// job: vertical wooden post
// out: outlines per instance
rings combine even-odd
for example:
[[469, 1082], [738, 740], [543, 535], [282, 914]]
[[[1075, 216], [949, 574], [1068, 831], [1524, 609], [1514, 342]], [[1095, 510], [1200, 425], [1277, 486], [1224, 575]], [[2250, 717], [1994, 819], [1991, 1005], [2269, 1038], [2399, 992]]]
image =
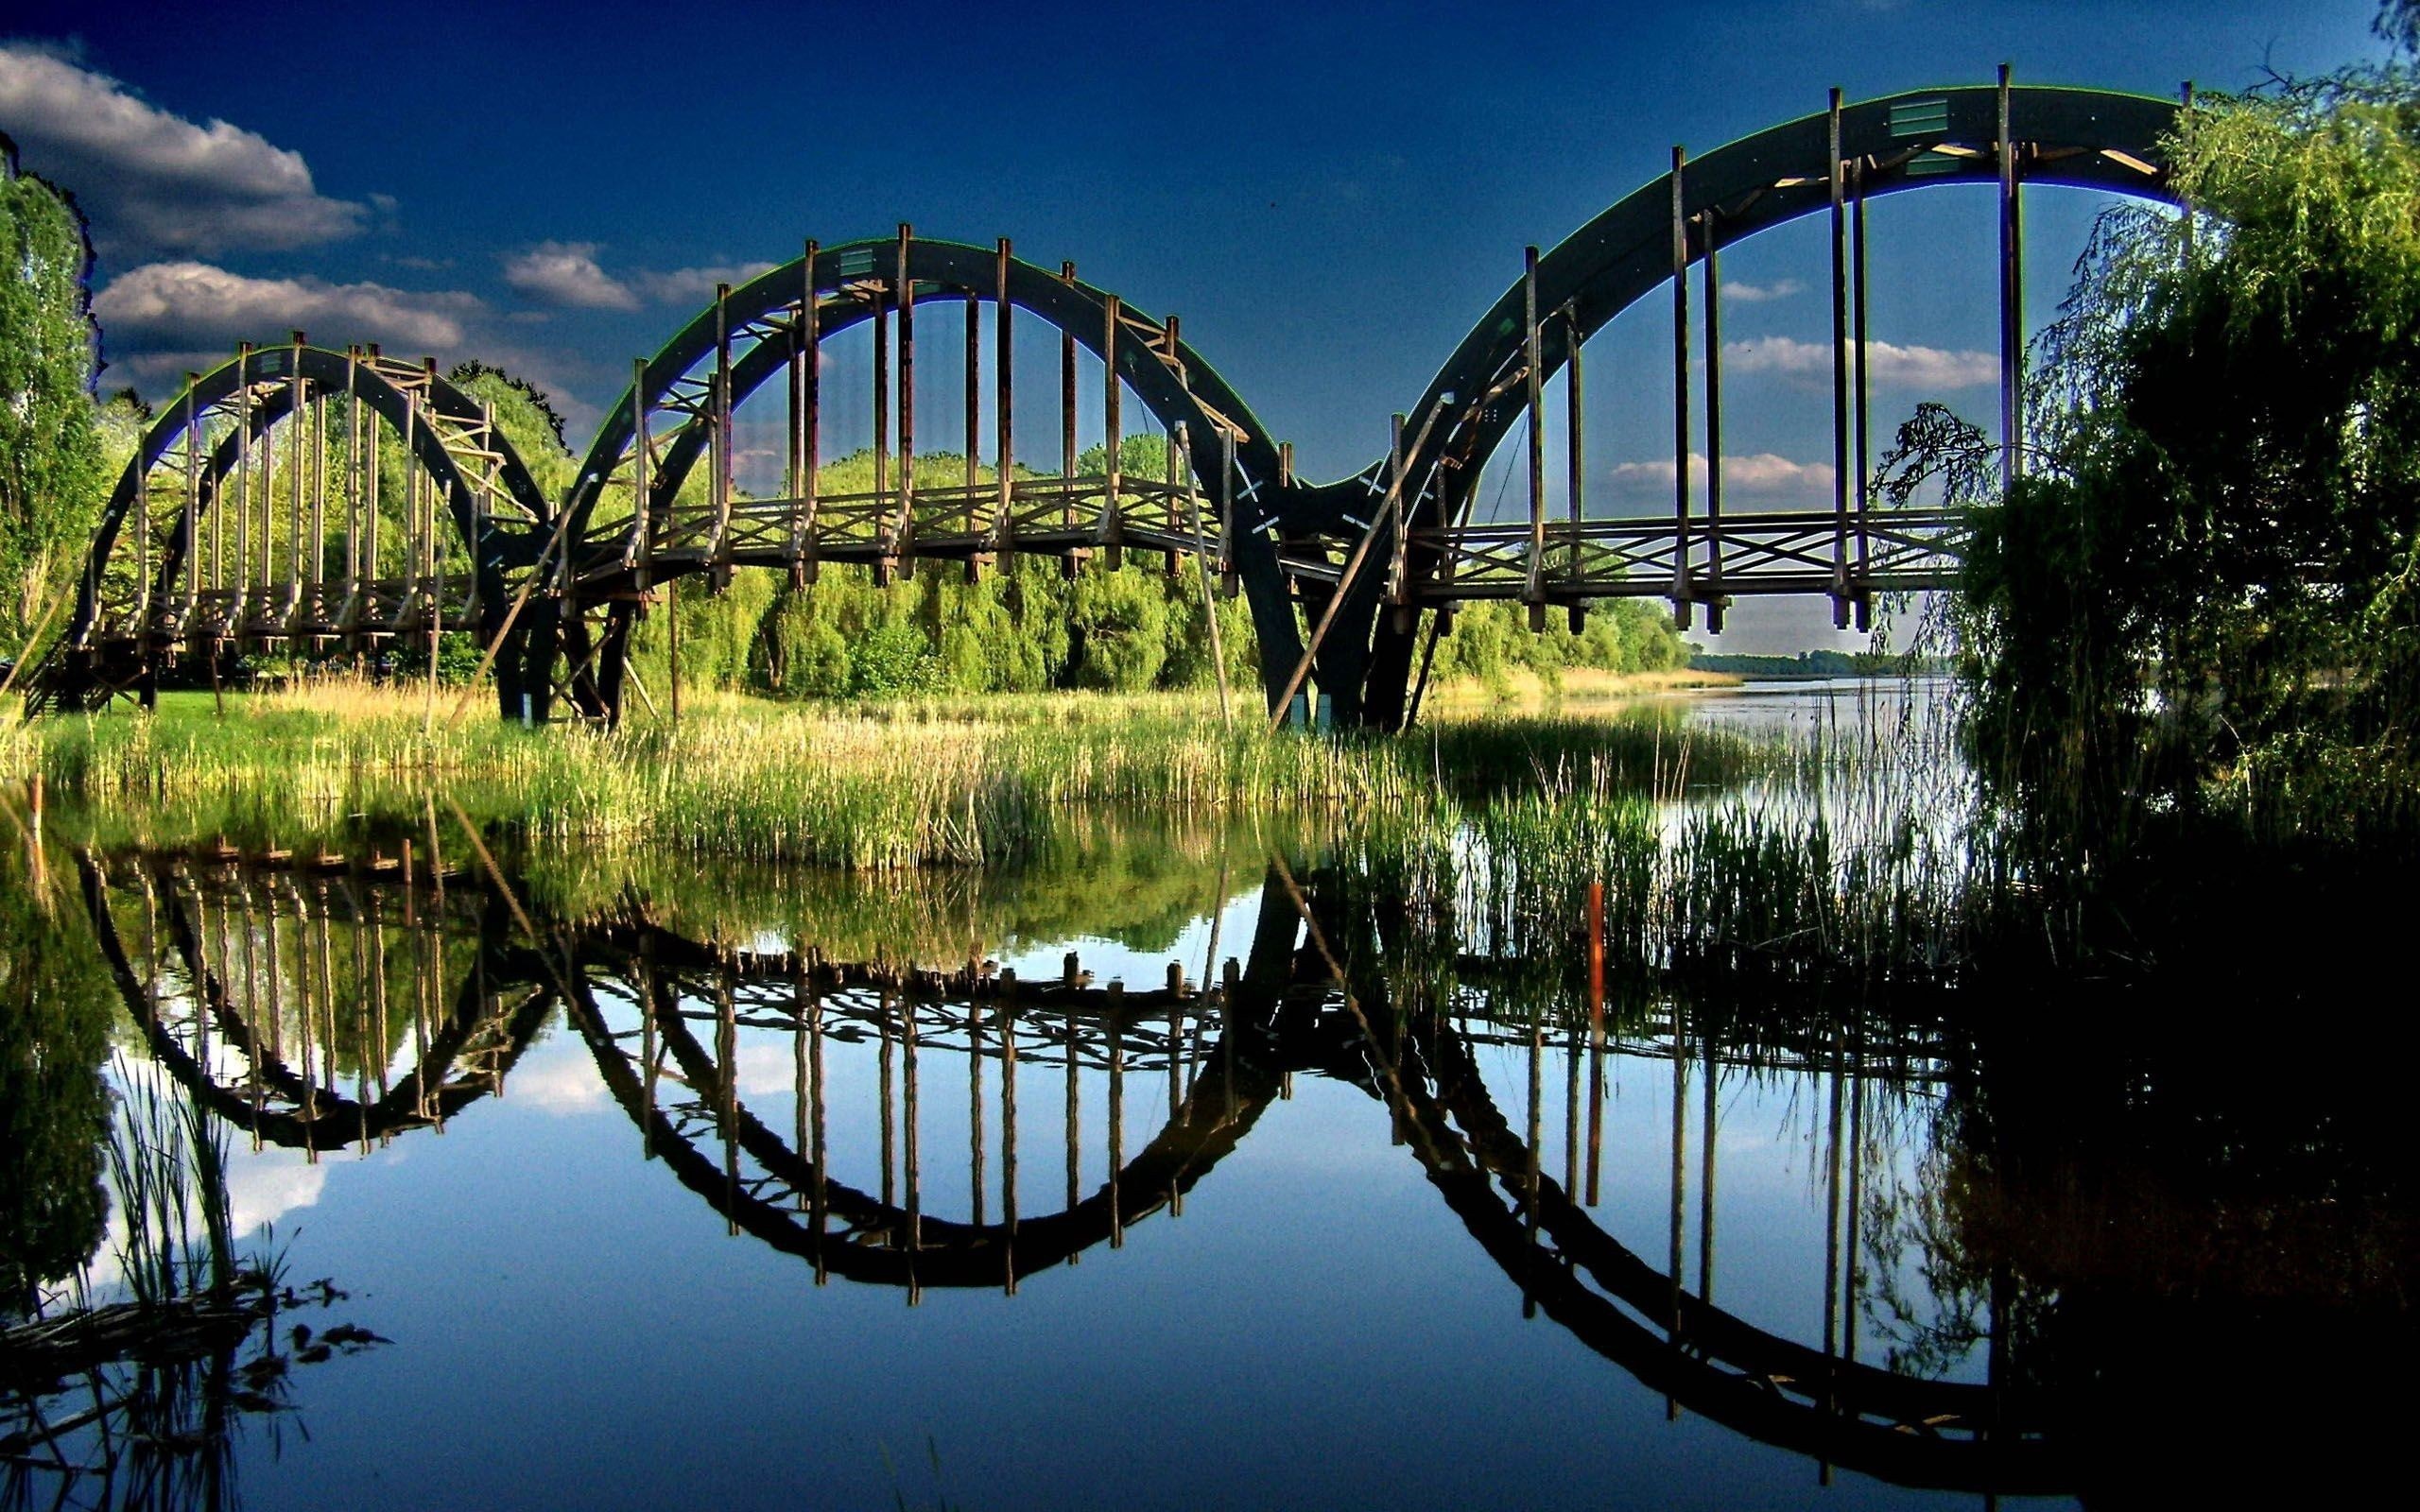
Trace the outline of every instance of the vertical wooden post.
[[890, 495], [890, 402], [889, 294], [877, 280], [871, 284], [871, 296], [874, 302], [873, 318], [873, 516], [884, 560], [876, 563], [875, 576], [878, 583], [889, 582], [889, 559], [895, 552]]
[[1234, 513], [1236, 465], [1236, 435], [1231, 426], [1221, 424], [1221, 471], [1220, 485], [1219, 562], [1222, 594], [1232, 598], [1239, 589], [1239, 577], [1236, 564], [1233, 544], [1236, 524]]
[[804, 393], [806, 328], [815, 318], [811, 279], [803, 282], [801, 305], [788, 332], [786, 369], [784, 492], [788, 501], [785, 553], [795, 581], [804, 541], [803, 503], [807, 490], [804, 475]]
[[2005, 494], [2024, 472], [2022, 403], [2024, 325], [2022, 274], [2021, 205], [2018, 174], [2019, 146], [2014, 136], [2011, 69], [2003, 63], [1997, 73], [1997, 150], [1999, 172], [1999, 241], [2001, 372], [2002, 489]]
[[1716, 1228], [1716, 1181], [1719, 1137], [1719, 1076], [1714, 1038], [1710, 1032], [1701, 1040], [1703, 1076], [1702, 1121], [1699, 1243], [1699, 1297], [1710, 1305], [1714, 1299], [1714, 1273]]
[[[978, 547], [990, 529], [978, 495], [978, 475], [980, 413], [980, 294], [970, 288], [963, 297], [963, 486], [968, 532]], [[977, 559], [970, 555], [970, 565]]]
[[289, 447], [289, 510], [285, 580], [289, 609], [302, 576], [303, 523], [305, 518], [307, 415], [306, 387], [302, 371], [306, 335], [301, 330], [290, 332], [287, 425], [291, 443]]
[[[438, 682], [440, 644], [443, 627], [446, 584], [442, 536], [439, 520], [447, 504], [433, 476], [426, 486], [427, 510], [426, 539], [430, 579], [432, 586], [427, 646], [428, 662], [424, 715], [424, 739], [433, 730]], [[424, 357], [424, 385], [419, 394], [433, 404], [436, 367], [434, 357]], [[413, 475], [417, 477], [420, 470], [414, 467]]]
[[195, 388], [199, 375], [188, 372], [185, 394], [186, 472], [182, 512], [182, 563], [186, 584], [187, 622], [200, 578], [200, 543], [199, 540], [201, 455], [207, 439]]
[[910, 266], [912, 232], [908, 223], [901, 223], [898, 232], [897, 256], [897, 397], [900, 501], [896, 540], [901, 554], [912, 553], [915, 497], [914, 285]]
[[1711, 634], [1721, 634], [1725, 610], [1723, 595], [1723, 542], [1721, 522], [1723, 459], [1721, 391], [1721, 349], [1718, 212], [1710, 205], [1703, 216], [1702, 273], [1703, 314], [1706, 467], [1707, 626]]
[[994, 534], [998, 563], [1002, 571], [1009, 570], [1014, 541], [1013, 437], [1012, 409], [1013, 324], [1014, 307], [1011, 299], [1011, 245], [1009, 237], [998, 238], [995, 250], [994, 402], [995, 502]]
[[1119, 495], [1122, 479], [1122, 387], [1118, 374], [1119, 328], [1122, 320], [1120, 298], [1113, 293], [1104, 297], [1103, 378], [1104, 450], [1104, 502], [1099, 522], [1099, 533], [1105, 544], [1104, 564], [1113, 572], [1122, 566], [1122, 520]]
[[801, 430], [802, 475], [797, 574], [804, 582], [814, 582], [819, 575], [819, 552], [816, 538], [821, 456], [820, 420], [821, 372], [820, 296], [816, 283], [820, 248], [816, 239], [805, 241], [802, 263], [802, 323], [804, 338]]
[[632, 505], [631, 521], [624, 557], [633, 569], [636, 587], [644, 593], [652, 585], [652, 560], [651, 440], [645, 400], [647, 362], [645, 358], [633, 358], [631, 393], [632, 433], [631, 443]]
[[1868, 348], [1866, 159], [1861, 155], [1856, 160], [1853, 175], [1852, 248], [1854, 449], [1856, 461], [1855, 505], [1858, 521], [1856, 561], [1855, 628], [1861, 633], [1871, 630], [1872, 595], [1867, 584], [1871, 557], [1869, 529], [1871, 456]]
[[1584, 573], [1583, 556], [1585, 453], [1582, 339], [1575, 313], [1566, 312], [1566, 423], [1569, 538], [1564, 574], [1572, 585], [1571, 629], [1579, 631], [1585, 606], [1578, 595]]
[[[380, 538], [382, 529], [381, 426], [373, 410], [365, 420], [364, 496], [363, 507], [364, 536], [362, 574], [374, 584], [381, 570]], [[379, 354], [377, 346], [373, 344], [368, 348], [368, 359], [374, 364]]]
[[1689, 462], [1690, 456], [1689, 347], [1690, 343], [1687, 281], [1688, 241], [1685, 196], [1685, 149], [1677, 144], [1672, 150], [1670, 225], [1673, 303], [1673, 384], [1675, 487], [1675, 531], [1671, 596], [1676, 626], [1684, 631], [1691, 627], [1694, 593], [1690, 570]]
[[1546, 626], [1545, 581], [1546, 529], [1544, 490], [1545, 440], [1543, 434], [1543, 346], [1538, 309], [1538, 249], [1532, 245], [1525, 249], [1523, 309], [1528, 421], [1527, 455], [1530, 529], [1529, 562], [1523, 598], [1528, 607], [1529, 627], [1540, 632]]
[[316, 592], [324, 584], [326, 555], [327, 478], [326, 394], [317, 388], [311, 394], [311, 520], [308, 538], [311, 543], [305, 561], [307, 579]]
[[353, 605], [357, 595], [361, 572], [361, 537], [363, 496], [363, 426], [357, 379], [360, 352], [358, 344], [348, 347], [346, 377], [346, 408], [348, 420], [347, 462], [346, 559], [344, 592], [347, 606], [346, 627], [350, 628]]
[[1829, 218], [1831, 285], [1835, 520], [1831, 596], [1836, 629], [1849, 625], [1848, 543], [1850, 490], [1849, 343], [1843, 148], [1842, 93], [1837, 86], [1830, 91], [1827, 115]]
[[[234, 598], [227, 610], [229, 630], [240, 627], [234, 623], [244, 601], [243, 583], [251, 575], [251, 540], [252, 506], [251, 415], [253, 366], [251, 342], [238, 345], [237, 467], [237, 511], [234, 548], [236, 587]], [[214, 563], [214, 578], [218, 575]]]
[[[1063, 328], [1061, 343], [1061, 408], [1063, 529], [1072, 528], [1075, 522], [1074, 487], [1078, 464], [1077, 437], [1077, 342], [1072, 331]], [[1062, 263], [1061, 283], [1072, 288], [1076, 282], [1076, 266], [1072, 261]], [[1067, 564], [1072, 568], [1073, 558], [1067, 558]]]

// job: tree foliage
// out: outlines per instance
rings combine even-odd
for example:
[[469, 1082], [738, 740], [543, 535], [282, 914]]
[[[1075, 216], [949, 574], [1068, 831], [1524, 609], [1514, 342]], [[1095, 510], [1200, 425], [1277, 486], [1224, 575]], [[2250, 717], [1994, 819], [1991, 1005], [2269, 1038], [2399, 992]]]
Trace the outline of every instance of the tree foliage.
[[2270, 764], [2342, 759], [2405, 763], [2420, 683], [2420, 617], [2413, 549], [2420, 531], [2420, 103], [2409, 70], [2394, 63], [2198, 103], [2168, 143], [2173, 187], [2188, 213], [2129, 208], [2104, 216], [2080, 266], [2077, 285], [2041, 343], [2029, 404], [2028, 473], [2006, 498], [1978, 509], [1961, 615], [1979, 748], [2003, 774], [2105, 815], [2147, 793], [2177, 805]]
[[88, 278], [92, 256], [81, 215], [68, 198], [40, 179], [18, 171], [13, 144], [0, 135], [0, 263], [10, 275], [0, 283], [0, 629], [12, 654], [75, 567], [106, 486], [101, 435], [93, 399], [96, 335], [89, 312]]

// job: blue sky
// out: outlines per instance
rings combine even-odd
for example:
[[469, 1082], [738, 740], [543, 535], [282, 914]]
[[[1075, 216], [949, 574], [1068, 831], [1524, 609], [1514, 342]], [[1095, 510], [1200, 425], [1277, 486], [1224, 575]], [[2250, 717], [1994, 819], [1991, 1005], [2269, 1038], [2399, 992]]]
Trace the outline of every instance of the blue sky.
[[[1083, 276], [1157, 315], [1171, 312], [1315, 478], [1352, 472], [1383, 448], [1387, 412], [1409, 404], [1470, 324], [1518, 272], [1524, 243], [1549, 245], [1667, 165], [1675, 142], [1698, 150], [1821, 107], [1831, 84], [1855, 97], [1985, 77], [2004, 60], [2021, 79], [2173, 92], [2186, 77], [2220, 89], [2377, 55], [2370, 0], [2253, 0], [2098, 6], [1858, 0], [1713, 6], [1098, 7], [780, 6], [247, 5], [239, 26], [195, 9], [13, 0], [0, 41], [0, 119], [28, 166], [75, 188], [95, 221], [111, 382], [164, 395], [184, 369], [298, 323], [320, 340], [377, 339], [447, 359], [484, 354], [556, 391], [579, 442], [630, 369], [709, 297], [715, 277], [911, 221], [925, 233], [977, 242], [1010, 234], [1028, 261], [1076, 260]], [[1986, 419], [1990, 390], [1957, 387], [1958, 358], [1994, 345], [1988, 194], [1905, 196], [1875, 212], [1874, 336], [1946, 354], [1876, 400], [1878, 425], [1929, 396]], [[1662, 327], [1636, 311], [1591, 346], [1591, 488], [1614, 508], [1671, 452]], [[1829, 454], [1827, 393], [1779, 360], [1726, 373], [1726, 451], [1757, 458], [1776, 489]], [[1728, 340], [1825, 340], [1822, 231], [1797, 226], [1739, 246], [1725, 260], [1728, 279], [1774, 296], [1726, 306]], [[2029, 196], [2030, 313], [2050, 313], [2097, 203], [2047, 189]], [[1725, 640], [1807, 642], [1796, 613]]]

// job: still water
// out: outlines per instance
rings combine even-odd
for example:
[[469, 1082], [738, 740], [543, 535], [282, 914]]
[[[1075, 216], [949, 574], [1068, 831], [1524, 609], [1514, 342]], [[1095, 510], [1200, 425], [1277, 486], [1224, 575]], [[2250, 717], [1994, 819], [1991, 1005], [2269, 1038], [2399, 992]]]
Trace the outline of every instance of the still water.
[[[2342, 1360], [2406, 1332], [2398, 1287], [2402, 1154], [2279, 1088], [2240, 1051], [2155, 1068], [2070, 1002], [1981, 1029], [1964, 1005], [1747, 994], [1715, 1003], [1591, 982], [1582, 960], [1501, 959], [1376, 878], [1270, 833], [1135, 823], [1080, 836], [1050, 868], [911, 880], [480, 855], [465, 843], [320, 868], [302, 857], [59, 855], [40, 909], [11, 908], [15, 977], [48, 994], [46, 1024], [83, 992], [111, 1026], [79, 1052], [129, 1108], [190, 1100], [228, 1140], [227, 1194], [241, 1242], [278, 1257], [290, 1297], [268, 1352], [296, 1359], [339, 1320], [376, 1340], [285, 1369], [249, 1412], [199, 1414], [176, 1441], [108, 1440], [110, 1418], [33, 1443], [91, 1399], [66, 1381], [10, 1420], [9, 1498], [30, 1504], [615, 1506], [1877, 1506], [2061, 1496], [2117, 1505], [2294, 1461]], [[30, 1141], [8, 1187], [12, 1243], [80, 1167]], [[75, 1095], [56, 1075], [20, 1078], [15, 1126], [42, 1134], [38, 1095]], [[208, 1475], [160, 1474], [185, 1453]]]

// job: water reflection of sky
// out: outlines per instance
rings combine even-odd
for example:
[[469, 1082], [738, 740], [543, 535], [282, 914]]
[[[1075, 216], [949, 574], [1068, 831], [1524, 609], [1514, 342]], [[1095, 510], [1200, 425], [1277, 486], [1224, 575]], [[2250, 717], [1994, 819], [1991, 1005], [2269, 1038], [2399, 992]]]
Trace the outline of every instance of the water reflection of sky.
[[[643, 1149], [639, 1130], [609, 1096], [579, 1037], [553, 1026], [516, 1063], [505, 1092], [366, 1157], [238, 1151], [236, 1186], [272, 1208], [296, 1277], [334, 1276], [393, 1347], [313, 1374], [305, 1399], [311, 1439], [245, 1474], [254, 1506], [323, 1501], [330, 1486], [396, 1503], [865, 1505], [931, 1494], [930, 1445], [950, 1501], [969, 1505], [1434, 1504], [1787, 1505], [1813, 1490], [1813, 1464], [1681, 1414], [1546, 1317], [1523, 1320], [1519, 1288], [1462, 1230], [1366, 1091], [1306, 1074], [1188, 1197], [1183, 1216], [1151, 1215], [1072, 1265], [1028, 1276], [1017, 1296], [930, 1289], [912, 1310], [893, 1289], [815, 1281], [807, 1263], [741, 1236]], [[1754, 1323], [1812, 1344], [1822, 1335], [1824, 1079], [1729, 1070], [1718, 1083], [1717, 1299]], [[1659, 1263], [1668, 1245], [1673, 1085], [1669, 1061], [1615, 1055], [1607, 1067], [1600, 1224]], [[966, 1216], [972, 1102], [967, 1057], [928, 1043], [920, 1058], [921, 1194], [926, 1214]], [[826, 1038], [826, 1110], [834, 1177], [871, 1192], [879, 1184], [877, 1045]], [[1064, 1202], [1063, 1071], [1033, 1063], [1022, 1071], [1020, 1205], [1029, 1218]], [[1136, 954], [1101, 940], [1030, 940], [1004, 959], [1028, 976], [1055, 976], [1068, 948], [1102, 979], [1158, 986], [1171, 953], [1197, 975], [1210, 925], [1201, 919], [1167, 953]], [[747, 1107], [775, 1130], [793, 1126], [791, 1036], [742, 1029], [735, 1060]], [[1688, 1069], [1684, 1252], [1697, 1286], [1703, 1072]], [[1517, 1129], [1527, 1116], [1527, 1041], [1478, 1050], [1488, 1090]], [[1124, 1139], [1130, 1160], [1166, 1120], [1166, 1081], [1155, 1073], [1126, 1078]], [[1082, 1189], [1107, 1177], [1104, 1074], [1081, 1075]], [[1543, 1056], [1545, 1164], [1560, 1177], [1568, 1051], [1556, 1042]], [[981, 1087], [991, 1212], [998, 1215], [1003, 1103], [996, 1059]], [[1912, 1497], [1844, 1475], [1824, 1503], [1868, 1506]], [[1220, 927], [1222, 955], [1248, 944], [1256, 897], [1233, 900]], [[1876, 1150], [1869, 1182], [1910, 1180], [1910, 1149]]]

